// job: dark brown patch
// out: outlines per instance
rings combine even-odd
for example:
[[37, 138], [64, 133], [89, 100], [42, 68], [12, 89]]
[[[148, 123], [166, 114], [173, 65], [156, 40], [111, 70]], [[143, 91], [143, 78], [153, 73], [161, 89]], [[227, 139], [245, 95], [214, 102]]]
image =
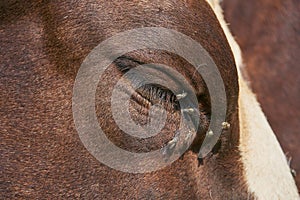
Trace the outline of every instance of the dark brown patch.
[[[1, 13], [0, 33], [1, 45], [0, 98], [1, 140], [1, 196], [5, 198], [47, 198], [134, 199], [247, 199], [238, 149], [238, 119], [237, 102], [238, 92], [237, 75], [232, 54], [224, 35], [211, 9], [204, 0], [200, 1], [150, 1], [146, 3], [117, 1], [49, 1], [37, 1], [33, 6], [25, 1], [20, 1], [4, 6], [5, 12]], [[72, 91], [76, 73], [85, 56], [100, 42], [118, 32], [144, 26], [160, 26], [177, 30], [200, 42], [213, 58], [219, 69], [225, 84], [228, 104], [228, 122], [233, 126], [224, 132], [221, 138], [222, 142], [219, 151], [214, 155], [205, 159], [202, 166], [198, 167], [197, 154], [189, 150], [180, 161], [179, 160], [162, 170], [151, 173], [134, 175], [113, 170], [100, 163], [89, 154], [80, 141], [74, 126], [71, 109]], [[149, 60], [176, 66], [184, 73], [189, 69], [180, 68], [181, 61], [177, 58], [165, 58], [159, 61], [156, 57]], [[145, 55], [141, 55], [140, 59], [150, 59]], [[17, 12], [23, 9], [27, 11], [21, 14]], [[109, 136], [116, 132], [108, 132]], [[195, 84], [200, 87], [201, 82]]]

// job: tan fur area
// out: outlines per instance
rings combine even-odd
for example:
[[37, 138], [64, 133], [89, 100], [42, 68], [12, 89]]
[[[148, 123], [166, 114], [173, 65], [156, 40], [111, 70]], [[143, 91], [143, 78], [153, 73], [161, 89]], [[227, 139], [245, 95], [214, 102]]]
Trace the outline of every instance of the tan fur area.
[[240, 87], [239, 108], [240, 130], [240, 148], [242, 160], [244, 164], [246, 178], [249, 185], [249, 190], [257, 196], [257, 199], [269, 200], [280, 199], [299, 199], [297, 189], [284, 154], [273, 132], [254, 95], [246, 84], [242, 77], [239, 82]]

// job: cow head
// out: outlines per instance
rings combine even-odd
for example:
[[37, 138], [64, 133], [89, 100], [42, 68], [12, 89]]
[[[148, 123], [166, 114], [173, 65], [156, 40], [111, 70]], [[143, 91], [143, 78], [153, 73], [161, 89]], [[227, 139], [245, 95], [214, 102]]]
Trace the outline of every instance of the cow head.
[[[3, 147], [4, 196], [37, 197], [52, 196], [85, 198], [122, 199], [128, 198], [145, 199], [157, 198], [168, 199], [270, 199], [297, 198], [297, 192], [282, 151], [253, 94], [249, 89], [240, 72], [242, 63], [240, 51], [224, 22], [219, 4], [214, 1], [195, 0], [139, 1], [124, 2], [120, 1], [73, 1], [47, 1], [15, 3], [10, 1], [2, 6], [6, 13], [2, 14], [0, 38], [5, 41], [1, 49], [4, 59], [0, 88], [7, 100], [1, 103], [3, 114], [0, 120], [4, 122]], [[114, 122], [110, 106], [113, 87], [127, 70], [145, 63], [158, 63], [166, 65], [182, 74], [193, 88], [199, 103], [200, 119], [197, 136], [190, 147], [180, 159], [160, 170], [142, 174], [132, 174], [114, 170], [99, 162], [84, 148], [77, 133], [72, 117], [72, 90], [79, 67], [91, 50], [101, 42], [117, 33], [143, 27], [162, 27], [183, 33], [202, 45], [214, 61], [223, 80], [226, 96], [227, 113], [222, 133], [211, 154], [199, 161], [198, 153], [210, 122], [211, 107], [209, 91], [204, 80], [185, 59], [172, 53], [155, 49], [147, 49], [132, 51], [116, 59], [105, 71], [98, 86], [95, 98], [97, 118], [108, 138], [119, 147], [137, 153], [151, 151], [167, 144], [174, 139], [180, 120], [180, 111], [176, 102], [180, 97], [173, 94], [166, 88], [156, 85], [150, 85], [134, 92], [130, 102], [131, 117], [138, 123], [145, 125], [150, 104], [156, 101], [167, 109], [167, 122], [165, 128], [157, 136], [147, 139], [137, 139], [122, 132]]]

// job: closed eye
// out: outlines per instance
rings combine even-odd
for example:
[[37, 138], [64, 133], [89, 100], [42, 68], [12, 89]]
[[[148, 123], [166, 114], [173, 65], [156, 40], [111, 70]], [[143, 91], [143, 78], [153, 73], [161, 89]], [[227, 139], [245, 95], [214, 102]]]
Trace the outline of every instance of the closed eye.
[[[140, 115], [134, 115], [137, 121], [141, 121], [143, 115], [148, 115], [148, 111], [151, 106], [157, 104], [161, 105], [171, 114], [176, 114], [171, 116], [172, 119], [177, 119], [175, 116], [181, 115], [183, 113], [180, 105], [179, 100], [175, 94], [170, 90], [162, 85], [156, 84], [145, 84], [134, 90], [131, 96], [132, 102], [139, 106], [134, 106], [134, 110], [137, 110]], [[198, 134], [197, 138], [193, 144], [192, 151], [198, 152], [202, 141], [204, 141], [200, 138], [204, 135], [208, 128], [210, 121], [210, 102], [209, 95], [203, 92], [196, 95], [198, 102], [198, 109], [200, 113], [198, 125], [196, 118], [192, 117], [190, 119], [194, 126], [197, 127], [198, 132], [204, 134]], [[123, 75], [130, 71], [132, 69], [141, 65], [146, 64], [128, 56], [122, 56], [114, 61], [114, 63], [119, 72]], [[139, 77], [132, 76], [130, 77], [131, 83], [136, 81], [139, 82]], [[185, 98], [185, 102], [191, 101], [190, 97], [188, 96], [182, 98]], [[195, 113], [189, 114], [188, 115], [192, 115]], [[175, 82], [179, 84], [181, 82]], [[190, 105], [194, 105], [192, 102]], [[182, 90], [182, 95], [184, 92]]]
[[[139, 97], [143, 97], [146, 101], [152, 105], [157, 104], [162, 104], [166, 106], [175, 110], [179, 110], [180, 108], [179, 103], [177, 99], [175, 94], [167, 88], [163, 86], [156, 84], [146, 84], [136, 89], [136, 93]], [[114, 62], [114, 63], [119, 71], [123, 74], [127, 72], [131, 69], [138, 66], [139, 65], [141, 65], [146, 64], [137, 60], [128, 56], [122, 56], [118, 57]], [[140, 98], [135, 98], [135, 95], [133, 95], [133, 99], [137, 100]]]

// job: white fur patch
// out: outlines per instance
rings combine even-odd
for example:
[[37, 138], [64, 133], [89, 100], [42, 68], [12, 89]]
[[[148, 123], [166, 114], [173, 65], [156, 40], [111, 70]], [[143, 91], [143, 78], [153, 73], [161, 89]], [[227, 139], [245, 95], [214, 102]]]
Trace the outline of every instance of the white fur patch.
[[240, 148], [242, 160], [245, 170], [245, 176], [249, 187], [249, 191], [254, 193], [257, 197], [257, 199], [272, 200], [278, 199], [282, 200], [286, 199], [297, 200], [299, 199], [298, 192], [285, 156], [270, 126], [255, 97], [242, 78], [240, 78], [239, 85], [240, 89], [239, 104], [240, 136]]
[[249, 192], [253, 193], [258, 200], [299, 200], [299, 195], [284, 154], [260, 106], [255, 96], [249, 88], [241, 74], [242, 58], [240, 49], [229, 30], [223, 16], [222, 10], [219, 4], [219, 0], [207, 0], [213, 9], [222, 27], [233, 52], [238, 70], [240, 94], [239, 95], [239, 112], [240, 134], [240, 144], [239, 148], [241, 153], [241, 158], [244, 168], [245, 179], [247, 183]]

